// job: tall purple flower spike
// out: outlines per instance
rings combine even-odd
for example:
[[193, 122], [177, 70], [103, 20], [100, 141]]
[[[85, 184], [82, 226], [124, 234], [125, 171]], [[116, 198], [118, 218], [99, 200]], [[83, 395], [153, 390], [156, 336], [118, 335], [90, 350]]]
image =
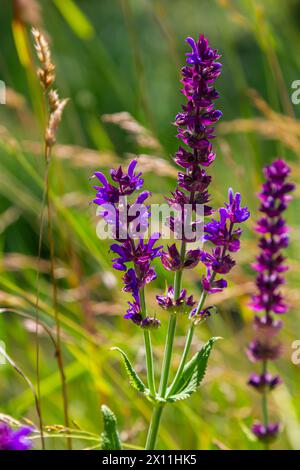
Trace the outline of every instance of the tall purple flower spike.
[[14, 431], [7, 423], [2, 422], [0, 425], [0, 450], [29, 450], [32, 446], [32, 442], [27, 438], [32, 432], [32, 427], [24, 426]]
[[[249, 344], [247, 352], [249, 358], [253, 363], [262, 362], [262, 371], [260, 375], [252, 374], [248, 382], [251, 387], [261, 393], [266, 406], [267, 394], [281, 383], [280, 377], [271, 375], [267, 369], [268, 361], [273, 361], [279, 358], [282, 352], [281, 343], [275, 339], [283, 324], [282, 320], [276, 319], [273, 315], [281, 315], [287, 312], [288, 307], [279, 289], [285, 281], [283, 274], [288, 268], [280, 250], [288, 246], [289, 240], [287, 233], [288, 228], [282, 215], [291, 199], [290, 193], [294, 190], [294, 185], [285, 181], [291, 171], [285, 161], [278, 159], [264, 169], [264, 175], [266, 179], [259, 194], [261, 203], [259, 211], [263, 214], [257, 223], [256, 230], [260, 235], [259, 244], [260, 252], [252, 266], [257, 272], [256, 285], [257, 291], [253, 296], [250, 306], [256, 312], [262, 312], [262, 315], [254, 315], [254, 327], [257, 337]], [[252, 431], [258, 439], [268, 444], [276, 438], [279, 431], [279, 423], [271, 424], [265, 414], [264, 423], [253, 424]]]
[[[160, 234], [153, 234], [147, 242], [142, 236], [137, 241], [130, 236], [130, 224], [135, 221], [135, 217], [130, 215], [129, 210], [130, 206], [126, 202], [127, 208], [127, 226], [123, 228], [122, 237], [117, 223], [120, 222], [120, 208], [118, 204], [121, 197], [129, 197], [142, 188], [144, 182], [141, 172], [136, 173], [135, 170], [137, 164], [137, 160], [131, 160], [126, 173], [121, 166], [116, 169], [112, 169], [110, 173], [113, 183], [109, 182], [104, 174], [96, 171], [95, 176], [102, 185], [93, 187], [97, 192], [93, 202], [98, 205], [104, 207], [100, 215], [105, 218], [106, 222], [112, 225], [115, 241], [110, 248], [112, 252], [116, 255], [113, 259], [113, 267], [117, 270], [124, 271], [123, 281], [124, 285], [123, 291], [131, 293], [134, 301], [128, 302], [129, 306], [124, 318], [132, 320], [136, 324], [144, 328], [157, 328], [161, 323], [155, 318], [146, 317], [142, 309], [140, 293], [144, 286], [156, 278], [156, 274], [154, 269], [151, 265], [154, 258], [161, 256], [161, 247], [154, 246]], [[139, 215], [140, 226], [141, 225], [140, 229], [147, 228], [150, 214], [149, 208], [144, 205], [144, 213]], [[143, 204], [150, 195], [149, 191], [143, 191], [138, 194], [131, 208], [136, 204]], [[123, 234], [125, 228], [125, 238]]]
[[[205, 216], [212, 214], [212, 208], [208, 205], [210, 196], [207, 190], [212, 178], [206, 172], [206, 168], [212, 164], [216, 156], [212, 149], [213, 130], [212, 125], [218, 121], [222, 115], [221, 111], [215, 110], [214, 101], [218, 98], [218, 94], [213, 85], [221, 72], [221, 64], [217, 62], [220, 57], [217, 51], [212, 49], [209, 45], [208, 41], [202, 34], [197, 41], [191, 38], [185, 39], [193, 51], [186, 54], [187, 65], [182, 68], [182, 77], [181, 81], [183, 85], [182, 92], [187, 101], [182, 107], [182, 111], [176, 115], [175, 124], [178, 130], [177, 136], [185, 146], [180, 146], [174, 157], [175, 163], [185, 171], [178, 171], [177, 187], [170, 198], [165, 198], [171, 207], [175, 205], [181, 207], [182, 211], [175, 221], [173, 216], [170, 220], [170, 229], [176, 233], [176, 223], [182, 226], [181, 234], [186, 224], [186, 217], [184, 213], [184, 205], [190, 204], [195, 213], [197, 204], [203, 205]], [[188, 250], [182, 260], [175, 244], [167, 248], [167, 252], [162, 254], [162, 263], [166, 269], [174, 271], [195, 267], [201, 259], [201, 250]], [[193, 233], [197, 225], [197, 221], [190, 225]], [[196, 240], [189, 239], [182, 238], [188, 243]]]
[[[221, 73], [221, 64], [217, 61], [221, 56], [209, 46], [208, 40], [201, 35], [197, 42], [190, 38], [185, 39], [193, 51], [186, 54], [187, 66], [183, 67], [182, 74], [183, 93], [188, 101], [182, 107], [182, 112], [176, 115], [175, 124], [179, 130], [177, 136], [187, 148], [180, 146], [174, 158], [176, 164], [185, 170], [178, 172], [177, 187], [170, 198], [166, 198], [170, 206], [176, 205], [182, 208], [179, 224], [186, 222], [183, 207], [189, 203], [196, 212], [196, 205], [202, 204], [204, 216], [210, 216], [214, 211], [209, 204], [210, 196], [208, 189], [212, 179], [205, 170], [214, 162], [216, 155], [213, 151], [211, 142], [214, 137], [214, 125], [222, 116], [221, 111], [215, 109], [214, 102], [219, 96], [214, 86], [215, 81]], [[228, 285], [224, 278], [216, 279], [217, 274], [227, 274], [236, 263], [227, 252], [235, 252], [239, 250], [242, 230], [234, 226], [247, 220], [250, 214], [246, 207], [241, 207], [241, 196], [229, 189], [229, 202], [219, 210], [219, 220], [213, 219], [204, 226], [204, 240], [197, 241], [209, 241], [217, 247], [210, 254], [199, 249], [187, 250], [183, 260], [175, 244], [168, 247], [167, 252], [163, 252], [161, 259], [164, 266], [167, 270], [175, 271], [183, 269], [193, 268], [201, 261], [208, 271], [202, 278], [202, 284], [203, 290], [210, 294], [220, 292]], [[174, 232], [176, 226], [174, 217], [170, 217], [170, 227]], [[194, 316], [197, 309], [192, 309], [190, 317]], [[158, 302], [162, 307], [161, 296], [157, 296]], [[164, 306], [168, 305], [171, 309], [173, 305], [167, 302]], [[185, 243], [196, 240], [188, 240], [184, 238]], [[199, 222], [195, 221], [194, 226]]]

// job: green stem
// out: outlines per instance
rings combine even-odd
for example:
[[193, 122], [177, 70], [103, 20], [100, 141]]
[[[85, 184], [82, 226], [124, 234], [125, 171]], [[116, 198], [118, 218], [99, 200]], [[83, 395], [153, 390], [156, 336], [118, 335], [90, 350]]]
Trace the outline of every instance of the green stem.
[[151, 421], [149, 428], [145, 449], [148, 450], [154, 450], [155, 448], [161, 417], [163, 409], [163, 404], [159, 404], [161, 405], [156, 405], [153, 410]]
[[179, 381], [186, 362], [190, 349], [191, 346], [194, 333], [194, 325], [192, 324], [189, 329], [185, 344], [184, 350], [181, 359], [180, 363], [173, 381], [168, 391], [167, 396], [171, 396], [176, 388], [177, 385]]
[[[175, 333], [177, 320], [176, 312], [170, 314], [169, 319], [168, 329], [162, 369], [162, 373], [160, 382], [159, 393], [162, 398], [164, 398], [166, 394], [169, 376], [172, 354]], [[177, 300], [180, 295], [182, 275], [183, 271], [182, 269], [175, 272], [174, 281], [174, 301]], [[186, 249], [186, 245], [185, 241], [182, 241], [180, 255], [182, 263], [184, 261]]]
[[163, 362], [161, 379], [160, 384], [159, 391], [159, 395], [164, 398], [167, 388], [168, 381], [170, 370], [171, 359], [172, 355], [173, 345], [175, 333], [177, 318], [176, 314], [172, 313], [169, 317], [168, 331], [167, 334], [166, 343]]
[[[269, 423], [268, 408], [267, 394], [267, 390], [265, 389], [262, 394], [262, 409], [263, 421], [266, 429]], [[266, 374], [267, 372], [267, 360], [264, 360], [262, 366], [262, 374]], [[265, 443], [265, 449], [268, 450], [269, 448], [269, 444], [267, 443]]]
[[[186, 340], [184, 349], [179, 366], [173, 381], [170, 387], [168, 392], [168, 396], [170, 396], [174, 391], [179, 381], [185, 365], [190, 349], [191, 346], [195, 328], [193, 324], [191, 324], [188, 333]], [[195, 317], [200, 312], [203, 307], [207, 294], [207, 292], [203, 291], [196, 310]]]
[[[152, 348], [151, 335], [149, 330], [145, 329], [144, 332], [144, 340], [146, 356], [147, 374], [148, 387], [152, 396], [155, 397], [156, 393], [155, 380], [153, 360], [153, 353]], [[140, 289], [140, 296], [141, 312], [143, 317], [147, 317], [147, 312], [145, 298], [145, 294], [144, 289]]]
[[[176, 312], [169, 315], [169, 321], [162, 367], [162, 371], [159, 388], [159, 397], [164, 398], [166, 394], [170, 370], [173, 346], [177, 321]], [[145, 448], [148, 450], [154, 450], [159, 428], [163, 408], [163, 404], [159, 404], [154, 407], [150, 424]], [[174, 278], [174, 300], [179, 297], [181, 288], [182, 270], [183, 269], [176, 271]], [[183, 261], [185, 257], [186, 243], [182, 240], [181, 249], [181, 260]], [[148, 379], [150, 389], [149, 377]], [[147, 355], [147, 348], [146, 353]]]
[[152, 345], [151, 340], [151, 336], [149, 330], [144, 330], [144, 340], [146, 356], [147, 373], [147, 377], [149, 389], [152, 396], [155, 397], [156, 395], [155, 379], [153, 361]]

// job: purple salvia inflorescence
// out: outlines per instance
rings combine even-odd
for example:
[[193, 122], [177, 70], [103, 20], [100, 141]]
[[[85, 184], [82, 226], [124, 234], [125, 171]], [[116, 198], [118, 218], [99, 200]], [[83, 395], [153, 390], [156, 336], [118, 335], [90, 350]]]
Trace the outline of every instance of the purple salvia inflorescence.
[[[127, 198], [142, 188], [143, 184], [142, 174], [134, 172], [138, 161], [134, 160], [129, 163], [127, 173], [120, 167], [109, 172], [114, 183], [110, 183], [102, 172], [96, 172], [94, 176], [100, 181], [101, 186], [94, 186], [97, 192], [93, 202], [101, 207], [100, 214], [112, 228], [112, 232], [115, 242], [111, 246], [111, 250], [116, 256], [113, 260], [113, 268], [124, 272], [124, 291], [131, 293], [134, 301], [128, 302], [129, 307], [124, 318], [130, 319], [136, 324], [144, 328], [157, 328], [161, 323], [155, 318], [147, 317], [143, 307], [141, 293], [144, 286], [156, 278], [155, 269], [150, 265], [153, 259], [160, 256], [160, 247], [154, 247], [155, 242], [159, 238], [159, 234], [153, 234], [149, 240], [145, 240], [143, 234], [148, 226], [149, 208], [143, 205], [151, 193], [144, 191], [139, 193], [133, 204], [129, 205]], [[130, 230], [132, 223], [137, 223], [135, 228], [139, 239], [134, 238]], [[137, 217], [133, 210], [136, 205], [138, 209], [138, 224]]]
[[[288, 308], [280, 291], [280, 287], [285, 282], [283, 274], [288, 268], [280, 250], [288, 246], [289, 240], [287, 233], [288, 229], [282, 214], [286, 209], [291, 198], [290, 194], [295, 185], [285, 181], [290, 172], [288, 165], [283, 160], [278, 159], [264, 169], [265, 181], [259, 194], [259, 198], [261, 202], [260, 211], [263, 215], [257, 223], [256, 230], [261, 236], [259, 243], [260, 252], [252, 266], [258, 272], [256, 280], [257, 292], [252, 298], [251, 307], [255, 312], [262, 312], [262, 315], [256, 315], [254, 319], [254, 327], [257, 337], [249, 344], [247, 352], [249, 359], [253, 362], [262, 362], [262, 374], [251, 374], [248, 384], [266, 397], [267, 393], [275, 388], [281, 381], [280, 376], [272, 376], [267, 370], [268, 361], [273, 361], [280, 357], [282, 350], [281, 343], [276, 340], [276, 336], [282, 327], [283, 323], [281, 319], [274, 318], [273, 314], [285, 314]], [[259, 440], [268, 443], [275, 439], [279, 431], [279, 423], [269, 423], [265, 416], [264, 423], [253, 424], [252, 431]]]
[[2, 422], [0, 425], [0, 450], [29, 450], [32, 446], [32, 444], [28, 437], [32, 432], [32, 428], [27, 426], [23, 426], [16, 430], [14, 430], [6, 423]]
[[[217, 61], [220, 57], [217, 51], [209, 47], [208, 40], [201, 35], [196, 43], [192, 38], [185, 39], [191, 47], [193, 52], [186, 54], [187, 65], [182, 68], [182, 91], [188, 102], [182, 106], [182, 112], [176, 115], [175, 121], [178, 131], [177, 137], [181, 140], [186, 147], [180, 146], [174, 157], [176, 164], [182, 168], [178, 173], [177, 188], [167, 200], [171, 207], [177, 205], [182, 208], [182, 220], [184, 216], [184, 206], [190, 204], [193, 211], [196, 211], [196, 205], [203, 205], [204, 215], [209, 215], [213, 212], [209, 204], [210, 196], [207, 190], [211, 182], [211, 176], [207, 175], [206, 168], [211, 165], [215, 158], [212, 148], [212, 143], [214, 127], [211, 126], [219, 120], [222, 115], [221, 111], [215, 109], [214, 100], [218, 98], [218, 94], [213, 85], [221, 72], [221, 64]], [[200, 260], [199, 250], [192, 253], [187, 252], [186, 257], [193, 258], [196, 265]], [[174, 231], [176, 226], [172, 217], [169, 224]], [[182, 267], [175, 262], [175, 269], [181, 269]], [[185, 241], [194, 241], [193, 238]], [[170, 269], [167, 263], [165, 268]]]
[[[246, 207], [241, 207], [241, 197], [239, 193], [234, 194], [231, 188], [229, 190], [229, 202], [224, 204], [226, 206], [219, 209], [219, 215], [218, 219], [213, 219], [204, 226], [204, 242], [210, 242], [215, 246], [210, 253], [201, 249], [201, 262], [206, 268], [206, 273], [202, 277], [202, 287], [204, 295], [217, 293], [223, 291], [227, 286], [227, 281], [222, 277], [217, 276], [228, 274], [235, 265], [235, 262], [229, 253], [236, 252], [240, 249], [240, 238], [243, 230], [235, 225], [245, 222], [251, 215]], [[205, 309], [201, 310], [198, 304], [198, 308], [192, 310], [190, 314], [190, 318], [197, 322], [200, 318], [205, 318], [209, 312]]]
[[[220, 57], [217, 50], [213, 50], [209, 45], [208, 41], [202, 34], [196, 43], [192, 38], [187, 38], [187, 43], [192, 47], [192, 52], [186, 54], [187, 66], [183, 67], [182, 74], [183, 93], [187, 99], [187, 103], [182, 106], [182, 112], [176, 116], [175, 124], [178, 128], [177, 136], [186, 147], [180, 146], [173, 160], [185, 171], [178, 171], [177, 188], [167, 200], [171, 207], [175, 205], [181, 207], [181, 214], [179, 224], [181, 223], [181, 235], [184, 230], [187, 218], [184, 208], [188, 203], [195, 213], [198, 205], [203, 206], [203, 216], [210, 216], [214, 211], [209, 204], [210, 196], [208, 189], [212, 179], [205, 170], [214, 162], [216, 156], [213, 151], [211, 141], [214, 137], [214, 125], [222, 116], [221, 111], [215, 109], [214, 102], [219, 96], [214, 86], [215, 81], [221, 73], [221, 63], [217, 61]], [[172, 271], [193, 268], [201, 261], [205, 265], [207, 270], [206, 274], [202, 279], [202, 289], [208, 293], [220, 292], [226, 287], [227, 283], [223, 278], [216, 279], [216, 274], [227, 274], [235, 264], [228, 252], [238, 251], [240, 244], [239, 240], [242, 232], [240, 228], [235, 228], [235, 225], [245, 221], [250, 215], [247, 208], [240, 208], [241, 197], [239, 193], [235, 194], [230, 189], [229, 194], [229, 203], [219, 210], [219, 220], [214, 219], [204, 226], [204, 241], [210, 241], [216, 246], [211, 254], [198, 249], [186, 250], [183, 259], [175, 244], [168, 247], [168, 251], [163, 253], [161, 259], [165, 268]], [[160, 296], [157, 297], [159, 305], [172, 307], [169, 297], [170, 288], [163, 304]], [[175, 233], [179, 223], [174, 217], [170, 217], [170, 227]], [[199, 312], [195, 308], [191, 313], [191, 318], [196, 314], [207, 314], [206, 310]], [[193, 233], [199, 222], [195, 221], [190, 223]], [[183, 236], [184, 243], [196, 241], [196, 238], [187, 239]]]
[[[171, 230], [176, 233], [176, 227], [181, 224], [181, 237], [186, 242], [195, 240], [186, 240], [183, 231], [183, 227], [186, 220], [185, 207], [188, 203], [196, 212], [196, 204], [202, 204], [205, 216], [212, 214], [212, 208], [208, 205], [210, 196], [207, 190], [212, 178], [206, 172], [206, 168], [215, 160], [215, 153], [213, 153], [211, 141], [214, 129], [211, 125], [220, 119], [222, 113], [214, 108], [214, 100], [219, 96], [213, 85], [221, 72], [221, 64], [217, 61], [220, 57], [217, 51], [209, 47], [208, 40], [201, 35], [196, 43], [193, 38], [187, 38], [186, 42], [191, 46], [192, 52], [186, 54], [187, 65], [182, 68], [182, 91], [188, 102], [182, 106], [182, 112], [176, 115], [175, 124], [179, 130], [177, 136], [186, 147], [180, 146], [174, 157], [175, 162], [183, 169], [178, 172], [177, 187], [170, 198], [165, 198], [171, 207], [177, 206], [181, 207], [181, 213], [177, 220], [172, 216], [169, 221]], [[201, 250], [187, 250], [183, 259], [174, 243], [162, 256], [162, 263], [167, 270], [175, 271], [195, 267], [201, 259]], [[159, 305], [166, 307], [168, 305], [173, 306], [169, 301], [162, 303], [161, 296], [158, 297]], [[170, 287], [166, 299], [170, 298]]]

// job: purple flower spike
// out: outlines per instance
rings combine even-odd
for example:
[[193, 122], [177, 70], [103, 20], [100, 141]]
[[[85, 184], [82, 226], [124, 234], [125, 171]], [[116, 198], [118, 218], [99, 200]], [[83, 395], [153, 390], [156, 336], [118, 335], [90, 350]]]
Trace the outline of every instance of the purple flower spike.
[[267, 179], [263, 185], [262, 190], [259, 194], [261, 201], [260, 211], [265, 214], [257, 223], [256, 231], [262, 235], [259, 241], [259, 246], [261, 250], [256, 262], [252, 265], [254, 269], [258, 271], [257, 281], [258, 293], [254, 295], [251, 304], [252, 308], [258, 311], [273, 312], [279, 314], [287, 312], [287, 307], [278, 288], [284, 283], [284, 279], [281, 274], [288, 269], [284, 263], [285, 259], [279, 251], [288, 246], [288, 237], [285, 232], [289, 231], [281, 214], [287, 208], [287, 203], [291, 198], [287, 195], [293, 190], [294, 185], [285, 182], [285, 178], [290, 174], [290, 169], [283, 160], [277, 159], [269, 166], [264, 169], [264, 173]]
[[29, 450], [32, 446], [32, 444], [28, 437], [33, 431], [32, 427], [24, 426], [16, 430], [14, 430], [5, 423], [0, 423], [0, 450]]
[[[259, 210], [264, 215], [257, 221], [256, 232], [260, 234], [259, 244], [260, 252], [252, 266], [257, 272], [256, 283], [257, 291], [252, 297], [250, 305], [255, 312], [263, 312], [262, 316], [255, 315], [253, 322], [256, 338], [248, 345], [247, 354], [252, 362], [262, 362], [262, 374], [251, 374], [248, 384], [262, 394], [265, 400], [266, 394], [275, 388], [281, 381], [280, 376], [272, 376], [267, 369], [268, 361], [273, 361], [279, 358], [282, 352], [282, 345], [275, 338], [283, 326], [282, 320], [275, 319], [272, 314], [281, 315], [287, 313], [288, 307], [279, 288], [285, 283], [283, 274], [288, 268], [281, 250], [288, 246], [289, 240], [287, 233], [288, 228], [282, 214], [286, 209], [291, 198], [289, 193], [294, 189], [294, 185], [285, 181], [290, 172], [289, 168], [283, 160], [278, 159], [264, 169], [264, 174], [266, 179], [258, 196], [261, 202]], [[271, 442], [276, 438], [279, 428], [279, 424], [267, 424], [269, 419], [265, 419], [265, 424], [254, 424], [252, 430], [258, 439], [267, 443]]]
[[[204, 216], [212, 215], [212, 208], [206, 203], [211, 199], [207, 190], [211, 182], [211, 176], [206, 173], [206, 169], [214, 162], [216, 155], [213, 151], [211, 142], [214, 137], [214, 130], [213, 125], [221, 118], [222, 112], [214, 108], [214, 100], [219, 97], [213, 85], [221, 72], [221, 64], [217, 61], [220, 57], [217, 51], [212, 49], [209, 45], [208, 40], [201, 35], [196, 42], [193, 38], [185, 39], [193, 51], [186, 53], [187, 65], [182, 68], [182, 92], [187, 100], [182, 109], [176, 116], [174, 123], [178, 130], [177, 136], [184, 145], [180, 145], [173, 160], [185, 171], [179, 171], [177, 180], [178, 184], [176, 190], [172, 193], [172, 197], [166, 198], [170, 206], [179, 205], [182, 209], [182, 216], [177, 219], [170, 217], [168, 222], [171, 230], [177, 234], [176, 226], [190, 226], [194, 232], [202, 222], [197, 219], [191, 224], [186, 224], [186, 215], [184, 211], [184, 205], [189, 204], [195, 213], [198, 205], [202, 205]], [[174, 255], [171, 260], [168, 254], [162, 257], [163, 265], [169, 270], [174, 270], [182, 269], [182, 264], [178, 257]], [[185, 238], [184, 232], [180, 229], [181, 239], [188, 243], [199, 241], [194, 237]], [[189, 258], [184, 268], [191, 268], [196, 266], [198, 260]]]
[[[155, 246], [156, 241], [160, 238], [160, 234], [154, 232], [148, 241], [144, 239], [143, 235], [148, 227], [148, 219], [150, 215], [149, 207], [144, 205], [145, 201], [151, 195], [147, 190], [137, 194], [135, 199], [131, 205], [127, 201], [130, 195], [142, 188], [143, 180], [141, 172], [135, 172], [137, 161], [132, 159], [126, 173], [121, 166], [116, 169], [112, 169], [110, 173], [113, 184], [109, 183], [106, 177], [100, 172], [94, 173], [102, 185], [94, 187], [97, 192], [94, 203], [104, 208], [100, 214], [113, 229], [112, 231], [115, 242], [111, 244], [110, 250], [116, 255], [112, 260], [114, 268], [124, 272], [123, 280], [124, 286], [122, 291], [131, 293], [134, 302], [129, 302], [129, 307], [124, 317], [131, 320], [136, 324], [142, 327], [158, 327], [161, 323], [157, 320], [151, 322], [146, 319], [146, 312], [141, 311], [140, 292], [145, 286], [156, 278], [156, 274], [154, 268], [151, 264], [154, 259], [161, 256], [161, 246]], [[139, 236], [137, 241], [130, 232], [133, 225]]]
[[[246, 221], [250, 215], [247, 207], [241, 207], [241, 197], [239, 193], [235, 194], [229, 190], [229, 202], [219, 210], [219, 219], [213, 219], [204, 225], [204, 235], [202, 241], [192, 236], [188, 238], [182, 229], [188, 226], [192, 233], [199, 233], [197, 229], [203, 227], [203, 221], [186, 218], [185, 206], [189, 205], [198, 216], [197, 207], [202, 205], [204, 217], [213, 215], [213, 210], [209, 203], [211, 198], [208, 191], [212, 178], [207, 172], [207, 168], [214, 162], [216, 155], [213, 150], [212, 141], [214, 137], [214, 125], [222, 116], [222, 112], [216, 109], [214, 103], [218, 96], [214, 83], [221, 73], [222, 66], [218, 61], [220, 57], [218, 51], [211, 48], [208, 41], [202, 34], [197, 41], [189, 37], [185, 40], [192, 49], [186, 55], [187, 66], [183, 67], [182, 74], [183, 94], [187, 100], [182, 109], [176, 116], [174, 123], [178, 130], [177, 136], [184, 145], [180, 145], [174, 157], [175, 163], [184, 170], [178, 171], [177, 187], [170, 197], [166, 198], [170, 206], [176, 206], [176, 211], [181, 208], [181, 214], [177, 216], [171, 216], [168, 221], [170, 229], [176, 234], [183, 233], [182, 239], [186, 244], [197, 241], [211, 242], [215, 247], [211, 253], [198, 249], [186, 250], [185, 257], [181, 256], [175, 244], [171, 245], [161, 256], [162, 263], [166, 270], [175, 271], [186, 269], [192, 269], [202, 262], [206, 268], [206, 273], [202, 278], [202, 287], [206, 293], [212, 293], [221, 292], [227, 285], [227, 281], [222, 278], [216, 278], [218, 274], [227, 274], [234, 267], [235, 263], [228, 252], [237, 252], [240, 247], [241, 228], [235, 225]], [[172, 294], [168, 291], [167, 296], [157, 296], [158, 303], [164, 308], [173, 308]], [[210, 310], [202, 309], [203, 317], [208, 316]], [[191, 320], [195, 316], [192, 310], [190, 314]]]

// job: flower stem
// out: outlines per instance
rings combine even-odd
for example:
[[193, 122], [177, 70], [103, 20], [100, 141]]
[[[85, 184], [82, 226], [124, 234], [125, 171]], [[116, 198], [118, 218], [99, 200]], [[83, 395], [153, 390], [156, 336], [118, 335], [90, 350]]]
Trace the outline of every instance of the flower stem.
[[[167, 336], [162, 369], [162, 373], [160, 382], [159, 393], [162, 398], [164, 398], [167, 390], [172, 354], [174, 340], [176, 327], [177, 319], [176, 313], [171, 313], [169, 319], [168, 329]], [[181, 286], [181, 282], [183, 270], [181, 269], [175, 272], [174, 281], [174, 301], [176, 301], [180, 295]], [[180, 254], [182, 263], [184, 261], [186, 249], [186, 245], [185, 241], [182, 241], [181, 246], [181, 250]]]
[[163, 362], [161, 379], [160, 384], [159, 391], [159, 395], [164, 399], [166, 393], [169, 375], [171, 362], [172, 352], [176, 326], [177, 319], [176, 314], [172, 313], [174, 314], [170, 314], [168, 328], [167, 336]]
[[[262, 394], [262, 412], [264, 425], [266, 429], [267, 429], [269, 422], [268, 407], [267, 394], [267, 390], [265, 389]], [[262, 374], [266, 374], [267, 372], [267, 360], [264, 360], [262, 364]], [[266, 441], [265, 445], [265, 449], [267, 450], [269, 449], [269, 445]]]
[[155, 379], [153, 361], [152, 345], [151, 340], [151, 336], [149, 330], [144, 330], [144, 340], [146, 356], [147, 373], [147, 377], [149, 389], [152, 396], [155, 397], [156, 394]]
[[183, 353], [181, 359], [180, 363], [173, 381], [168, 391], [167, 396], [171, 396], [175, 389], [179, 381], [186, 362], [190, 349], [191, 346], [194, 333], [194, 325], [192, 324], [189, 329], [188, 332], [187, 336]]
[[[166, 341], [160, 382], [159, 389], [159, 395], [161, 398], [165, 397], [167, 390], [172, 354], [177, 320], [176, 313], [170, 314]], [[159, 427], [163, 408], [163, 404], [159, 404], [154, 407], [150, 424], [145, 448], [152, 451], [155, 447]], [[182, 269], [177, 271], [176, 272], [174, 278], [174, 299], [178, 298], [180, 294], [182, 274]], [[181, 259], [184, 260], [186, 248], [186, 244], [182, 240], [181, 249]], [[148, 377], [149, 388], [150, 388], [149, 375]], [[146, 346], [146, 340], [145, 338], [145, 348]], [[142, 300], [140, 305], [143, 305]], [[147, 368], [149, 373], [148, 366]], [[147, 355], [147, 348], [146, 353]]]
[[[172, 394], [176, 387], [180, 378], [186, 362], [190, 349], [191, 346], [195, 328], [193, 324], [191, 324], [187, 336], [184, 349], [179, 366], [173, 381], [170, 387], [168, 393], [168, 397]], [[204, 304], [207, 294], [205, 291], [203, 291], [197, 307], [196, 314], [195, 313], [196, 317], [197, 315], [201, 310]]]
[[147, 438], [145, 449], [148, 450], [154, 450], [155, 448], [158, 432], [159, 427], [163, 409], [164, 405], [163, 404], [159, 404], [154, 407], [148, 433]]
[[[144, 340], [146, 357], [147, 375], [148, 386], [152, 396], [155, 397], [156, 393], [155, 379], [153, 361], [153, 355], [151, 339], [151, 335], [149, 330], [144, 329]], [[140, 300], [142, 316], [146, 317], [147, 313], [144, 288], [140, 289]]]

